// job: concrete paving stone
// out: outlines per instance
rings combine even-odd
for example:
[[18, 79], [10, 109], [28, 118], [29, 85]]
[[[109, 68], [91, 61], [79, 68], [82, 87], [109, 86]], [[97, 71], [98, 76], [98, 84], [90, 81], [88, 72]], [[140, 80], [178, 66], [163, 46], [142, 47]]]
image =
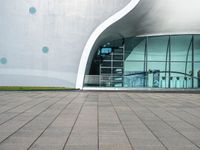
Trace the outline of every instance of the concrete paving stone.
[[67, 145], [65, 149], [66, 150], [98, 150], [96, 145]]
[[101, 145], [99, 146], [99, 150], [131, 150], [131, 148], [129, 144], [116, 144], [118, 143], [112, 145], [112, 144], [105, 145]]
[[145, 137], [141, 138], [136, 137], [134, 138], [130, 138], [130, 140], [132, 144], [133, 145], [137, 147], [140, 146], [150, 146], [148, 147], [155, 146], [162, 146], [158, 140], [156, 139], [150, 138], [152, 137], [148, 138], [143, 138]]
[[200, 131], [194, 131], [196, 132], [190, 131], [185, 131], [184, 133], [184, 137], [185, 136], [189, 139], [190, 139], [199, 145], [200, 143]]
[[89, 135], [84, 134], [74, 135], [75, 134], [71, 135], [71, 137], [67, 144], [70, 145], [78, 145], [76, 144], [85, 145], [90, 145], [92, 144], [97, 145], [97, 135], [93, 134], [89, 134]]
[[0, 146], [0, 149], [3, 150], [22, 150], [23, 149], [23, 145], [21, 144], [12, 144], [8, 143], [10, 144], [7, 143], [2, 146]]
[[62, 137], [66, 137], [66, 135], [68, 135], [70, 133], [71, 127], [67, 127], [63, 125], [62, 127], [58, 127], [50, 126], [47, 130], [42, 136], [43, 137], [39, 137], [42, 139], [44, 137], [55, 137], [59, 138]]
[[131, 131], [127, 131], [127, 133], [130, 139], [131, 138], [137, 138], [141, 139], [139, 138], [150, 139], [156, 139], [156, 137], [149, 131], [147, 132], [143, 131], [145, 132], [141, 131], [136, 132], [138, 131], [133, 131], [129, 130]]
[[170, 150], [199, 150], [199, 148], [194, 146], [188, 145], [181, 146], [167, 145], [167, 148]]
[[34, 146], [29, 149], [31, 150], [62, 150], [63, 146], [64, 145], [58, 145], [54, 143], [53, 144], [49, 142], [50, 143], [44, 144], [43, 143], [32, 145]]
[[146, 145], [142, 146], [135, 146], [134, 144], [134, 150], [168, 150], [166, 148], [162, 146], [153, 145], [149, 146], [151, 145], [145, 146]]

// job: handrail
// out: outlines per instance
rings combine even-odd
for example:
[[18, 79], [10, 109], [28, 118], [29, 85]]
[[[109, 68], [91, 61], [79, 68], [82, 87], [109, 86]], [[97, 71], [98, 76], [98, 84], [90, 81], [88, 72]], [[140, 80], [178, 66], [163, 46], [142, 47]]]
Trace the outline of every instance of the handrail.
[[[170, 71], [172, 73], [180, 74], [191, 77], [192, 78], [196, 79], [200, 79], [200, 77], [194, 77], [189, 74], [181, 72], [175, 71]], [[144, 74], [145, 72], [138, 72], [136, 73], [129, 74], [127, 75], [123, 75], [126, 76], [130, 76], [135, 75]], [[163, 71], [159, 71], [159, 73], [169, 73], [169, 71]], [[152, 74], [156, 72], [151, 71], [153, 72], [147, 72], [145, 73], [148, 74]]]

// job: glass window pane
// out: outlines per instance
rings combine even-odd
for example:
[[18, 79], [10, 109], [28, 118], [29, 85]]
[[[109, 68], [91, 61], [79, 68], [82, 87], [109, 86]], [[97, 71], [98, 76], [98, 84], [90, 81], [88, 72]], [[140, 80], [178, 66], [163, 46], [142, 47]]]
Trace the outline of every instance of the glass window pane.
[[188, 60], [189, 61], [193, 60], [191, 59], [192, 49], [191, 43], [192, 37], [191, 35], [183, 35], [179, 36], [171, 36], [171, 61], [186, 61], [186, 58], [189, 47], [190, 48]]
[[148, 38], [148, 61], [165, 61], [166, 57], [167, 46], [168, 40], [169, 37], [167, 36], [164, 36], [160, 37], [152, 37]]
[[127, 57], [126, 60], [127, 61], [132, 60], [139, 61], [137, 60], [141, 61], [139, 60], [143, 61], [144, 60], [144, 56], [145, 44], [145, 39], [142, 40], [142, 41], [137, 44], [139, 45], [135, 45], [135, 46]]

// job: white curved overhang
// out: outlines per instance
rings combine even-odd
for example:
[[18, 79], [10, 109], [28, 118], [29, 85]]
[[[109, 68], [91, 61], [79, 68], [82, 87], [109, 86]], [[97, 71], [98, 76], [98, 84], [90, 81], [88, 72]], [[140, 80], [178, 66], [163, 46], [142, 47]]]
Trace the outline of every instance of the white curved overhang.
[[85, 72], [88, 60], [89, 57], [92, 49], [95, 43], [98, 38], [103, 32], [104, 31], [110, 26], [114, 23], [121, 19], [122, 18], [129, 13], [130, 13], [131, 10], [133, 10], [140, 0], [131, 0], [131, 1], [128, 5], [118, 12], [109, 18], [105, 21], [99, 26], [96, 29], [91, 35], [88, 41], [87, 42], [82, 54], [79, 66], [77, 78], [76, 84], [76, 88], [82, 89], [83, 88], [83, 84]]
[[93, 33], [89, 39], [84, 49], [80, 63], [79, 67], [77, 80], [76, 87], [82, 89], [83, 85], [84, 76], [89, 57], [93, 51], [94, 51], [101, 45], [114, 40], [121, 38], [136, 36], [153, 36], [168, 35], [191, 34], [200, 34], [200, 0], [132, 0], [126, 7], [100, 25]]

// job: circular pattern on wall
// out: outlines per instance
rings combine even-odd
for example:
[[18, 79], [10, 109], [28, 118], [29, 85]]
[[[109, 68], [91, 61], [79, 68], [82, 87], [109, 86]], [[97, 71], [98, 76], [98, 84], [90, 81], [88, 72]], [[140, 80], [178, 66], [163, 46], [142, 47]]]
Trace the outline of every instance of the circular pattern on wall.
[[29, 10], [30, 15], [31, 14], [35, 14], [37, 10], [36, 9], [35, 7], [30, 7]]
[[49, 52], [49, 48], [45, 46], [45, 47], [42, 48], [42, 52], [44, 53], [48, 53]]
[[0, 60], [1, 65], [2, 64], [6, 64], [7, 63], [7, 59], [4, 57], [3, 56]]

